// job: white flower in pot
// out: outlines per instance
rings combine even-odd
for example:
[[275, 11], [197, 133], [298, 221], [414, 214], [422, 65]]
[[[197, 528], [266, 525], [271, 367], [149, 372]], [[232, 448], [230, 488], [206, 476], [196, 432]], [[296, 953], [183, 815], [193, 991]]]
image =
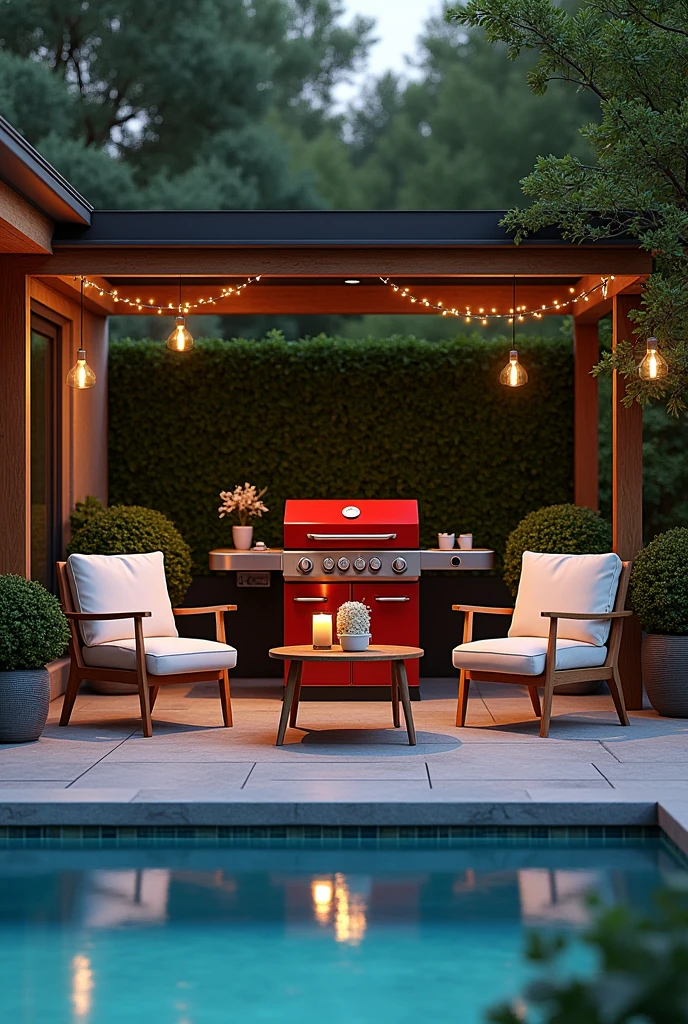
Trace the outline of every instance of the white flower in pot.
[[361, 602], [352, 601], [342, 604], [337, 612], [337, 632], [343, 651], [354, 652], [367, 650], [370, 638], [370, 611], [367, 605]]
[[224, 491], [219, 494], [223, 504], [218, 509], [220, 519], [226, 516], [235, 516], [239, 521], [238, 525], [233, 525], [232, 532], [234, 545], [237, 550], [250, 550], [252, 544], [253, 526], [248, 524], [250, 519], [256, 517], [262, 517], [263, 512], [269, 511], [260, 498], [267, 492], [267, 486], [258, 492], [256, 487], [247, 482], [243, 485], [236, 485], [233, 491]]

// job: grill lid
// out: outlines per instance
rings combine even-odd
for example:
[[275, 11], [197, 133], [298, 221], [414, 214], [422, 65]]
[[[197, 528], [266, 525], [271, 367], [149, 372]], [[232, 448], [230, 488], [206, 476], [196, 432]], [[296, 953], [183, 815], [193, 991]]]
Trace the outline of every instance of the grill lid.
[[419, 548], [419, 526], [417, 500], [396, 499], [384, 500], [371, 499], [353, 500], [321, 499], [311, 500], [291, 499], [286, 501], [284, 521], [284, 549], [323, 549], [335, 547], [339, 549], [370, 548]]

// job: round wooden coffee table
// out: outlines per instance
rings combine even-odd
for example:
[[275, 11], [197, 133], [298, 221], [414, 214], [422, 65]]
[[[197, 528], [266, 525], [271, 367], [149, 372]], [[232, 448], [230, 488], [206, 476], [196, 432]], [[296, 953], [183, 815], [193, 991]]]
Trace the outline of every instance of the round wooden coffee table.
[[270, 657], [290, 663], [285, 695], [280, 720], [276, 745], [283, 745], [288, 721], [292, 727], [296, 725], [301, 687], [302, 670], [304, 661], [325, 662], [374, 662], [389, 661], [391, 666], [391, 691], [393, 722], [395, 727], [400, 727], [399, 700], [401, 700], [410, 745], [417, 745], [404, 660], [421, 658], [425, 652], [421, 648], [391, 645], [373, 644], [365, 652], [345, 652], [339, 645], [333, 645], [332, 650], [318, 650], [309, 645], [281, 647], [269, 650]]

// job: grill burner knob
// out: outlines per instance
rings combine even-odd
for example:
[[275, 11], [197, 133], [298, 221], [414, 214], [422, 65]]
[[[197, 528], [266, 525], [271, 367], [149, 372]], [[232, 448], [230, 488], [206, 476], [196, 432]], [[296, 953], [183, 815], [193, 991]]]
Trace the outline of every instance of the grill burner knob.
[[302, 573], [307, 574], [311, 572], [313, 568], [313, 563], [311, 559], [306, 557], [302, 557], [299, 561], [297, 565], [298, 570]]
[[378, 572], [382, 567], [382, 562], [380, 558], [376, 556], [372, 556], [369, 562], [369, 567], [370, 571], [374, 572]]
[[329, 556], [323, 559], [322, 566], [323, 571], [329, 573], [333, 572], [335, 567], [335, 561]]
[[350, 567], [350, 563], [349, 559], [345, 557], [340, 557], [337, 563], [338, 568], [343, 572], [347, 571]]
[[392, 568], [395, 573], [400, 574], [406, 571], [407, 567], [407, 561], [402, 557], [398, 557], [392, 561]]
[[366, 567], [366, 563], [364, 558], [359, 556], [355, 560], [353, 564], [354, 565], [354, 569], [360, 572], [364, 571]]

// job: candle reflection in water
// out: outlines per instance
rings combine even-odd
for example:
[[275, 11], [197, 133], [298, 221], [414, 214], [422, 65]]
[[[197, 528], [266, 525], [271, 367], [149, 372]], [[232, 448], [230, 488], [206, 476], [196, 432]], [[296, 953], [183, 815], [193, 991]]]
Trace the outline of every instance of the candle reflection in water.
[[76, 954], [71, 961], [72, 979], [72, 994], [73, 1016], [75, 1020], [87, 1020], [90, 1014], [92, 999], [92, 991], [94, 986], [93, 975], [89, 958], [80, 954]]
[[323, 926], [333, 925], [336, 942], [358, 945], [365, 935], [367, 924], [366, 914], [367, 908], [366, 893], [362, 891], [366, 885], [359, 886], [358, 890], [352, 890], [343, 874], [336, 874], [333, 881], [326, 879], [312, 880], [311, 891], [315, 920]]

